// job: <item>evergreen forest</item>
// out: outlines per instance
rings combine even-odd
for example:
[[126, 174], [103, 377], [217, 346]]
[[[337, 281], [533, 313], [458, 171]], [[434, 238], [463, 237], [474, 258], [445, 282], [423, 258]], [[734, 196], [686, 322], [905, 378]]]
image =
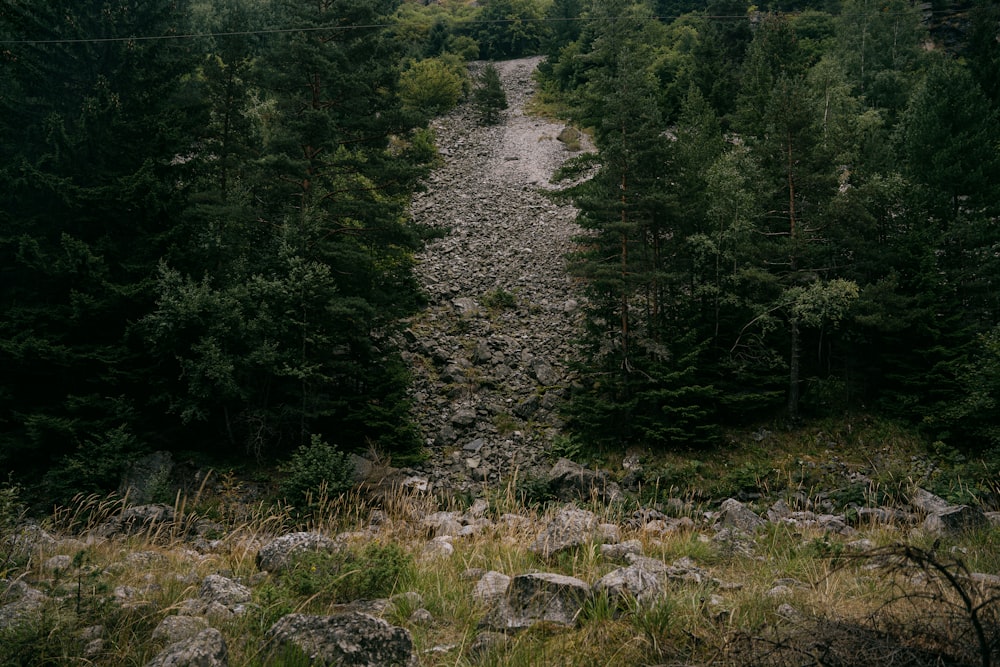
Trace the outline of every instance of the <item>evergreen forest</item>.
[[594, 174], [562, 193], [579, 207], [579, 242], [565, 251], [589, 298], [578, 378], [565, 410], [569, 428], [587, 445], [695, 448], [716, 445], [726, 427], [776, 419], [791, 423], [858, 410], [917, 425], [929, 441], [983, 454], [1000, 447], [1000, 11], [990, 0], [761, 0], [438, 0], [0, 0], [0, 472], [48, 501], [115, 487], [128, 461], [153, 450], [278, 461], [321, 435], [343, 449], [375, 447], [400, 457], [418, 456], [422, 440], [408, 413], [407, 369], [393, 343], [400, 321], [424, 303], [411, 267], [427, 232], [408, 220], [409, 199], [438, 159], [429, 120], [468, 97], [486, 104], [482, 122], [495, 122], [502, 105], [496, 81], [470, 81], [465, 62], [543, 55], [538, 98], [592, 136], [598, 151], [573, 158], [562, 175]]

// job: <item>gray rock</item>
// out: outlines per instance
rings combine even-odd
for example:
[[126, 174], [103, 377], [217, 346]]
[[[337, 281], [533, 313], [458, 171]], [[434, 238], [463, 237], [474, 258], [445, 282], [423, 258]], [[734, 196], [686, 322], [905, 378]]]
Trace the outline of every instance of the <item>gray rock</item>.
[[252, 594], [249, 588], [232, 580], [216, 574], [206, 576], [199, 591], [199, 597], [207, 602], [217, 602], [229, 608], [249, 602], [252, 598]]
[[174, 521], [175, 513], [173, 506], [163, 504], [150, 504], [126, 507], [121, 514], [98, 526], [95, 531], [99, 537], [110, 537], [120, 535], [134, 535], [142, 533], [153, 533], [163, 528]]
[[533, 542], [529, 547], [530, 551], [544, 558], [548, 558], [564, 550], [596, 541], [598, 535], [599, 521], [593, 513], [568, 504], [546, 523]]
[[320, 533], [310, 532], [299, 532], [281, 536], [262, 547], [256, 555], [256, 564], [259, 569], [274, 573], [283, 571], [292, 565], [296, 556], [309, 551], [335, 553], [342, 548], [343, 544]]
[[924, 489], [918, 487], [913, 490], [910, 499], [910, 505], [915, 509], [926, 514], [932, 514], [948, 510], [952, 505], [944, 499]]
[[762, 518], [748, 508], [742, 503], [734, 499], [730, 498], [722, 502], [718, 522], [721, 526], [736, 529], [747, 533], [751, 533], [766, 525], [767, 521]]
[[990, 527], [990, 523], [981, 510], [965, 505], [955, 505], [928, 515], [922, 525], [923, 530], [932, 535], [949, 536], [959, 535], [964, 532], [979, 530]]
[[164, 641], [168, 644], [172, 644], [192, 638], [208, 627], [208, 621], [202, 616], [172, 615], [164, 618], [153, 631], [152, 636], [153, 641]]
[[157, 451], [141, 458], [132, 463], [124, 475], [119, 488], [120, 493], [127, 496], [129, 502], [138, 505], [148, 504], [170, 492], [170, 478], [174, 468], [174, 462], [169, 451]]
[[145, 667], [228, 667], [228, 650], [222, 634], [214, 628], [207, 628], [191, 638], [169, 645], [148, 663]]
[[67, 555], [58, 555], [48, 558], [42, 565], [43, 569], [50, 571], [60, 570], [64, 570], [70, 567], [73, 561], [72, 557]]
[[926, 514], [922, 527], [923, 530], [932, 535], [948, 536], [957, 535], [964, 532], [987, 528], [991, 525], [989, 519], [980, 509], [965, 505], [953, 505], [944, 499], [918, 487], [911, 494], [910, 503], [915, 509]]
[[41, 613], [48, 598], [44, 593], [31, 587], [19, 580], [14, 581], [3, 579], [0, 583], [0, 623], [0, 630], [14, 629], [35, 622]]
[[311, 664], [329, 667], [339, 666], [364, 667], [416, 667], [417, 662], [410, 633], [405, 629], [391, 625], [385, 621], [362, 613], [351, 613], [331, 616], [323, 616], [300, 614], [290, 614], [283, 617], [268, 630], [266, 637], [270, 654], [279, 656], [284, 646], [295, 646], [307, 656]]
[[521, 629], [542, 621], [570, 627], [574, 626], [581, 610], [592, 594], [590, 586], [576, 578], [550, 573], [529, 573], [515, 576], [511, 581], [507, 594], [491, 609], [480, 623], [480, 627], [501, 631]]
[[621, 491], [617, 484], [609, 479], [608, 474], [604, 471], [597, 471], [591, 470], [566, 458], [560, 458], [553, 466], [548, 475], [549, 490], [558, 498], [564, 501], [581, 500], [589, 501], [595, 498], [602, 502], [610, 502], [621, 498]]
[[636, 565], [632, 565], [611, 571], [596, 582], [593, 587], [595, 593], [605, 593], [610, 597], [618, 600], [633, 599], [644, 602], [654, 600], [662, 594], [663, 588], [660, 579], [653, 573]]
[[642, 543], [638, 540], [628, 540], [623, 542], [612, 544], [602, 544], [600, 547], [600, 553], [603, 558], [615, 561], [621, 561], [625, 559], [628, 554], [639, 555], [642, 553]]
[[483, 602], [492, 603], [498, 600], [507, 594], [511, 579], [509, 576], [496, 571], [490, 571], [483, 574], [477, 583], [474, 589], [473, 594], [475, 598]]

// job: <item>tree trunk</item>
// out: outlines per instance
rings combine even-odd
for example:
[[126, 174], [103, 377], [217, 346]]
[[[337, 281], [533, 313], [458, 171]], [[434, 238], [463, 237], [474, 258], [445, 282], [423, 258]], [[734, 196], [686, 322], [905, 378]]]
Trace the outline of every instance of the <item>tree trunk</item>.
[[801, 345], [799, 328], [797, 319], [793, 317], [790, 322], [791, 326], [791, 340], [789, 384], [788, 399], [788, 416], [791, 421], [797, 421], [799, 417], [800, 383], [800, 367]]

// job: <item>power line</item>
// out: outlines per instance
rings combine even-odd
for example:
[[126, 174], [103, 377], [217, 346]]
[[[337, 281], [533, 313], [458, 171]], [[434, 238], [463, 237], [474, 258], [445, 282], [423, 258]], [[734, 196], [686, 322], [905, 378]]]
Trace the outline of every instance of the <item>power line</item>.
[[[213, 39], [225, 37], [256, 36], [305, 32], [368, 30], [427, 25], [422, 23], [409, 23], [387, 22], [352, 25], [336, 25], [262, 29], [235, 31], [154, 35], [139, 35], [116, 37], [64, 38], [50, 39], [0, 39], [0, 45], [47, 45], [160, 41], [206, 39]], [[700, 15], [692, 13], [672, 16], [560, 17], [505, 19], [472, 19], [455, 21], [453, 27], [523, 23], [561, 23], [603, 21], [625, 21], [638, 22], [675, 20], [684, 16], [716, 21], [751, 20], [755, 18], [747, 15]], [[882, 17], [905, 16], [904, 12], [878, 13]], [[951, 13], [946, 10], [934, 10], [923, 14], [940, 14]], [[865, 16], [864, 14], [848, 15], [830, 15], [836, 18]]]

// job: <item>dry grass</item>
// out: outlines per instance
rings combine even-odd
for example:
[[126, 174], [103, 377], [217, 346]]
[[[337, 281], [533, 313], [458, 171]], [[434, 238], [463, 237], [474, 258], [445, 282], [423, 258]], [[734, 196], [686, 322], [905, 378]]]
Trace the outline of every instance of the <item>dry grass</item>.
[[[281, 503], [227, 504], [239, 497], [233, 481], [203, 488], [190, 499], [178, 497], [174, 505], [175, 521], [146, 526], [131, 535], [100, 539], [102, 526], [120, 514], [126, 499], [86, 497], [52, 514], [45, 527], [65, 540], [39, 546], [20, 560], [12, 576], [50, 595], [43, 621], [0, 637], [0, 657], [5, 664], [143, 665], [163, 647], [151, 639], [153, 629], [165, 616], [179, 612], [209, 574], [221, 573], [253, 587], [255, 607], [241, 617], [213, 620], [229, 644], [231, 666], [261, 666], [263, 634], [281, 615], [295, 611], [329, 612], [337, 601], [319, 594], [297, 596], [277, 579], [258, 574], [254, 560], [260, 547], [275, 536], [295, 530], [354, 535], [354, 544], [398, 545], [413, 562], [393, 592], [418, 592], [419, 598], [399, 598], [383, 612], [388, 621], [411, 630], [422, 667], [454, 666], [711, 664], [752, 665], [853, 665], [851, 656], [877, 656], [881, 664], [929, 665], [952, 659], [975, 665], [996, 653], [996, 602], [990, 589], [970, 583], [967, 570], [998, 573], [1000, 532], [992, 530], [936, 545], [904, 528], [867, 523], [852, 538], [773, 523], [736, 550], [715, 539], [708, 525], [661, 536], [627, 526], [622, 507], [597, 508], [603, 521], [621, 524], [621, 538], [640, 540], [645, 555], [670, 563], [687, 558], [700, 575], [672, 582], [663, 598], [654, 605], [620, 604], [599, 596], [586, 606], [575, 628], [540, 626], [513, 635], [489, 649], [474, 664], [468, 654], [487, 608], [472, 595], [476, 580], [471, 570], [495, 570], [511, 576], [530, 571], [553, 571], [592, 583], [620, 565], [601, 557], [597, 544], [585, 545], [546, 561], [527, 550], [540, 524], [559, 508], [526, 503], [515, 478], [508, 486], [488, 493], [490, 525], [472, 536], [453, 540], [454, 552], [448, 557], [427, 557], [423, 550], [430, 534], [421, 519], [431, 512], [466, 508], [400, 488], [314, 499], [305, 517]], [[210, 550], [193, 551], [191, 538], [208, 514], [216, 523]], [[103, 626], [104, 649], [83, 661], [86, 628]], [[54, 570], [46, 563], [55, 555], [70, 556], [73, 564]], [[430, 624], [410, 620], [418, 605], [432, 613]], [[874, 547], [862, 553], [847, 544], [863, 537]], [[523, 518], [509, 523], [500, 517], [509, 512]], [[987, 630], [976, 633], [974, 619]]]

